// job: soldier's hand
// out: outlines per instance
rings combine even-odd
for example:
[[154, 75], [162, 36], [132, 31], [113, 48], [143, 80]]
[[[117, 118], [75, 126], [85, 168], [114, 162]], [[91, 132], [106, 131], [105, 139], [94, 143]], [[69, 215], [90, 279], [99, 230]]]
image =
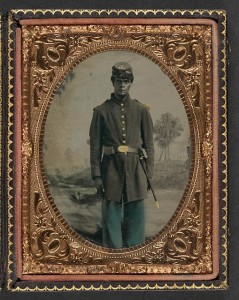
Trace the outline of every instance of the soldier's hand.
[[96, 177], [94, 180], [95, 186], [96, 188], [98, 193], [100, 194], [104, 193], [105, 190], [104, 189], [103, 182], [101, 177]]
[[[151, 188], [149, 182], [147, 184], [147, 191], [151, 190]], [[150, 182], [152, 179], [152, 177], [149, 177]]]

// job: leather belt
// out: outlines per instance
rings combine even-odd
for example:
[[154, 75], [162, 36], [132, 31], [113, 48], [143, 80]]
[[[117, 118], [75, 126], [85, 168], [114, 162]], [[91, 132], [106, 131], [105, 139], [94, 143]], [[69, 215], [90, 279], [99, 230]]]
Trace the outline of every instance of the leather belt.
[[104, 155], [109, 155], [117, 153], [126, 153], [124, 154], [130, 153], [134, 153], [138, 154], [139, 152], [139, 148], [135, 148], [125, 145], [121, 145], [119, 146], [104, 146], [103, 151]]

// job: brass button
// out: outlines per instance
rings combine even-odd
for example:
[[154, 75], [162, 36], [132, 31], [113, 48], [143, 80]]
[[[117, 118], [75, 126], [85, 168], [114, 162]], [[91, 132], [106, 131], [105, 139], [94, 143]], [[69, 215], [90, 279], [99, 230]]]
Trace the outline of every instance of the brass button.
[[122, 121], [122, 124], [125, 124], [125, 121]]
[[126, 142], [124, 139], [123, 141], [124, 145]]
[[124, 111], [124, 108], [122, 108], [121, 111]]
[[121, 106], [124, 106], [123, 102], [122, 104], [121, 102]]
[[125, 133], [122, 134], [125, 138], [126, 134]]
[[122, 130], [125, 131], [125, 128], [123, 126]]
[[125, 118], [125, 116], [123, 115], [121, 115], [121, 118]]

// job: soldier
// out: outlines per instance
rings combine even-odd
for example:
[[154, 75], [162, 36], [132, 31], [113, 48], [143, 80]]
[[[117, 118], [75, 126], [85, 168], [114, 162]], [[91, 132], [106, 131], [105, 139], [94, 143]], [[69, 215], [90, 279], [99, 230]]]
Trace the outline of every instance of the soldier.
[[147, 196], [147, 179], [141, 164], [139, 155], [143, 148], [146, 153], [145, 166], [149, 177], [153, 176], [154, 155], [153, 132], [153, 126], [148, 107], [135, 100], [130, 98], [129, 91], [134, 79], [132, 68], [127, 62], [121, 62], [115, 64], [112, 68], [112, 74], [111, 79], [114, 89], [110, 99], [94, 109], [90, 130], [91, 168], [92, 177], [98, 190], [102, 192], [103, 196], [102, 211], [103, 235], [103, 246], [112, 248], [132, 247], [145, 241], [145, 219], [144, 200]]

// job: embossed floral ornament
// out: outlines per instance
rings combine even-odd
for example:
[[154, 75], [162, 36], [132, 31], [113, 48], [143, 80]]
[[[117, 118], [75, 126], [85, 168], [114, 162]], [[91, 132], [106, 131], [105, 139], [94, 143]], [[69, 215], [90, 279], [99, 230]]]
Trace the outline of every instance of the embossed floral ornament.
[[[202, 149], [203, 157], [206, 159], [211, 157], [213, 152], [213, 146], [212, 144], [208, 139], [205, 139], [202, 144]], [[207, 138], [207, 136], [205, 137]]]
[[31, 157], [32, 151], [32, 143], [29, 141], [25, 141], [27, 142], [23, 142], [22, 145], [22, 154], [27, 157], [29, 157], [27, 158]]
[[40, 216], [41, 217], [36, 216], [35, 219], [34, 225], [39, 228], [45, 227], [46, 226], [46, 222], [48, 220], [44, 217]]
[[22, 139], [21, 151], [22, 153], [22, 167], [23, 181], [23, 185], [26, 186], [27, 186], [28, 182], [27, 177], [29, 169], [29, 163], [32, 155], [33, 149], [33, 147], [31, 142], [29, 139], [29, 130], [28, 117], [28, 113], [24, 111], [23, 118]]
[[102, 26], [102, 28], [103, 34], [107, 36], [107, 38], [114, 40], [122, 40], [126, 32], [122, 26]]
[[154, 265], [152, 266], [147, 266], [147, 273], [150, 274], [156, 274], [160, 273], [163, 274], [170, 274], [173, 270], [173, 268], [168, 265]]
[[28, 116], [27, 112], [24, 112], [23, 117], [23, 122], [22, 137], [23, 140], [22, 145], [22, 154], [27, 158], [31, 157], [32, 153], [32, 144], [29, 139], [29, 131], [28, 120]]
[[211, 142], [207, 139], [205, 139], [202, 144], [202, 151], [203, 157], [205, 161], [206, 165], [206, 175], [208, 178], [211, 174], [212, 164], [212, 162], [213, 146]]
[[90, 259], [86, 251], [82, 251], [80, 244], [76, 242], [73, 242], [69, 244], [71, 249], [69, 257], [69, 261], [74, 262], [81, 263], [79, 264], [84, 264], [88, 263]]
[[164, 250], [165, 244], [164, 242], [157, 242], [150, 250], [149, 252], [148, 250], [145, 256], [145, 259], [147, 263], [157, 263], [165, 261], [165, 254]]
[[164, 45], [164, 37], [159, 35], [134, 35], [134, 38], [144, 43], [146, 47], [152, 47], [153, 49], [161, 47]]
[[[213, 152], [212, 135], [211, 114], [210, 111], [208, 111], [206, 115], [206, 126], [205, 135], [202, 144], [202, 155], [205, 162], [206, 174], [207, 177], [211, 177], [212, 161]], [[208, 182], [209, 186], [210, 188], [210, 182]]]

